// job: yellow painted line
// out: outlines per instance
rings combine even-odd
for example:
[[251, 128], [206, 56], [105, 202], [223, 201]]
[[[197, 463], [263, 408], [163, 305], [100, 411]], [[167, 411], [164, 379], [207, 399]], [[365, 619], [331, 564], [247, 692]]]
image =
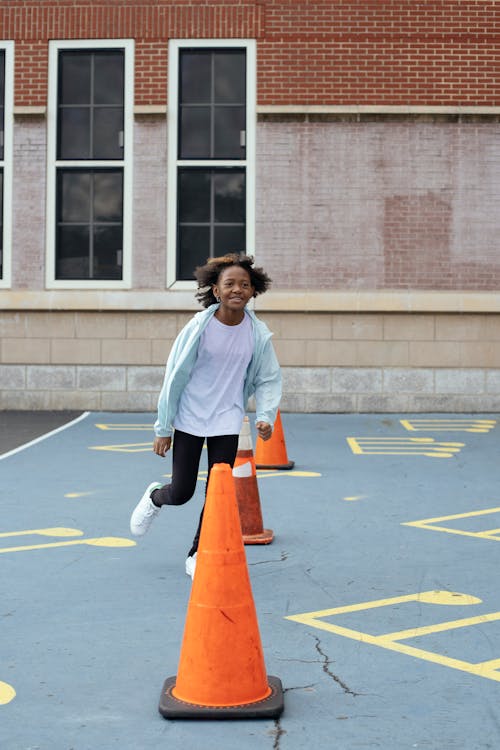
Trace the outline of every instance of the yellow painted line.
[[356, 496], [348, 496], [341, 498], [345, 501], [353, 502], [358, 500], [363, 499], [367, 497], [366, 495], [358, 495]]
[[120, 444], [115, 445], [93, 446], [88, 447], [91, 450], [117, 452], [131, 453], [151, 451], [154, 443], [150, 442], [144, 443]]
[[77, 498], [87, 496], [94, 494], [96, 494], [92, 491], [89, 491], [85, 492], [78, 492], [66, 493], [63, 497], [70, 498]]
[[406, 596], [380, 600], [296, 615], [284, 618], [315, 628], [358, 641], [441, 665], [500, 682], [500, 674], [497, 670], [500, 666], [500, 658], [478, 663], [473, 663], [463, 660], [451, 658], [445, 655], [400, 643], [405, 638], [412, 638], [450, 630], [461, 627], [471, 627], [500, 619], [500, 612], [489, 613], [478, 616], [421, 627], [411, 628], [403, 631], [375, 636], [364, 632], [343, 627], [321, 619], [351, 612], [357, 612], [399, 604], [404, 602], [415, 601], [427, 604], [454, 605], [462, 605], [466, 606], [482, 603], [479, 598], [459, 593], [442, 591], [430, 591]]
[[0, 681], [0, 705], [5, 705], [12, 701], [15, 696], [16, 696], [16, 692], [12, 686], [5, 682]]
[[476, 433], [486, 433], [493, 429], [497, 424], [496, 420], [457, 418], [459, 419], [422, 419], [400, 420], [401, 425], [408, 431], [462, 431]]
[[153, 424], [124, 423], [96, 423], [95, 426], [99, 429], [107, 431], [132, 430], [136, 430], [143, 431], [148, 430], [153, 431]]
[[82, 536], [84, 532], [77, 529], [61, 527], [49, 527], [51, 528], [35, 529], [0, 533], [0, 538], [33, 535], [64, 537]]
[[412, 526], [418, 528], [446, 533], [485, 539], [500, 541], [500, 538], [496, 535], [500, 533], [500, 529], [497, 528], [480, 531], [469, 531], [462, 529], [438, 525], [443, 522], [478, 517], [500, 513], [500, 507], [485, 509], [463, 513], [437, 517], [402, 523], [401, 525]]
[[5, 553], [36, 550], [78, 545], [82, 544], [86, 545], [104, 547], [128, 547], [135, 546], [136, 542], [127, 538], [109, 537], [104, 537], [100, 538], [80, 539], [79, 540], [32, 545], [14, 547], [0, 548], [0, 554]]

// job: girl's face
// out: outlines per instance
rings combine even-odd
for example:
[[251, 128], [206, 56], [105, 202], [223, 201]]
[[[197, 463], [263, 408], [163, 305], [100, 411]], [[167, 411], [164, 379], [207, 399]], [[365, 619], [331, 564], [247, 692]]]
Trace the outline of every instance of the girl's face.
[[233, 311], [242, 310], [248, 302], [254, 295], [255, 290], [251, 283], [250, 275], [245, 269], [239, 266], [229, 266], [220, 273], [217, 283], [213, 287], [213, 292], [215, 296], [220, 298], [221, 305]]

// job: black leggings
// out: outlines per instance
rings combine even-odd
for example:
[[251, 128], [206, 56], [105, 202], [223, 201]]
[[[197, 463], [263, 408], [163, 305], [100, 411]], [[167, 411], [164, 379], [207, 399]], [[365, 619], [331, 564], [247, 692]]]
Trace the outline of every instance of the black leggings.
[[[196, 489], [200, 459], [205, 438], [196, 436], [177, 430], [174, 433], [171, 483], [153, 491], [152, 497], [156, 505], [182, 505], [191, 499]], [[220, 435], [206, 438], [208, 457], [208, 471], [205, 495], [212, 466], [217, 463], [226, 463], [233, 467], [237, 452], [239, 435]], [[203, 516], [202, 508], [198, 528], [188, 555], [192, 555], [197, 551]]]

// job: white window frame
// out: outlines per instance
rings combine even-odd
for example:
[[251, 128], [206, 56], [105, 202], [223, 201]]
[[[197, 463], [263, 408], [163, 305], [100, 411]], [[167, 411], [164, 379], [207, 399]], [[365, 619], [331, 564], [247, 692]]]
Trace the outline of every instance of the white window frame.
[[[133, 165], [133, 114], [134, 92], [134, 40], [126, 39], [100, 39], [98, 40], [55, 40], [49, 42], [49, 84], [47, 118], [47, 147], [48, 151], [47, 162], [46, 269], [46, 288], [51, 289], [131, 289], [132, 277], [132, 229]], [[55, 279], [56, 241], [56, 168], [68, 166], [93, 168], [100, 167], [123, 168], [123, 260], [121, 280], [66, 280]], [[124, 142], [125, 146], [122, 160], [56, 160], [58, 65], [59, 51], [72, 50], [98, 50], [100, 49], [122, 49], [124, 53]]]
[[0, 279], [0, 288], [10, 288], [12, 281], [12, 181], [13, 155], [13, 113], [14, 91], [14, 41], [0, 41], [0, 48], [5, 54], [5, 90], [4, 113], [4, 159], [0, 162], [4, 175], [3, 180], [4, 184], [3, 195], [3, 273]]
[[[255, 149], [256, 127], [256, 41], [252, 39], [183, 39], [169, 41], [168, 57], [168, 147], [167, 194], [167, 288], [174, 290], [191, 290], [196, 288], [196, 282], [177, 280], [177, 178], [178, 168], [182, 166], [191, 166], [211, 168], [224, 167], [238, 167], [246, 171], [246, 245], [248, 252], [254, 254], [255, 238]], [[239, 160], [182, 160], [178, 159], [179, 69], [179, 52], [186, 48], [230, 48], [246, 50], [246, 150], [245, 159]]]

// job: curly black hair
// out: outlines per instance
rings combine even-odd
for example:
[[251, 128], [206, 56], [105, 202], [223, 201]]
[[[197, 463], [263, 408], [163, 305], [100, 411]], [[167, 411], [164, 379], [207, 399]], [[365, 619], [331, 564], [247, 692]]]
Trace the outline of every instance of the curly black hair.
[[254, 258], [243, 253], [229, 253], [221, 257], [209, 258], [206, 264], [196, 268], [194, 274], [198, 284], [198, 291], [196, 295], [197, 300], [206, 308], [217, 301], [213, 293], [213, 286], [217, 284], [221, 273], [228, 268], [232, 266], [238, 266], [246, 270], [249, 274], [251, 283], [254, 288], [254, 297], [266, 291], [269, 287], [272, 281], [262, 268], [253, 266]]

